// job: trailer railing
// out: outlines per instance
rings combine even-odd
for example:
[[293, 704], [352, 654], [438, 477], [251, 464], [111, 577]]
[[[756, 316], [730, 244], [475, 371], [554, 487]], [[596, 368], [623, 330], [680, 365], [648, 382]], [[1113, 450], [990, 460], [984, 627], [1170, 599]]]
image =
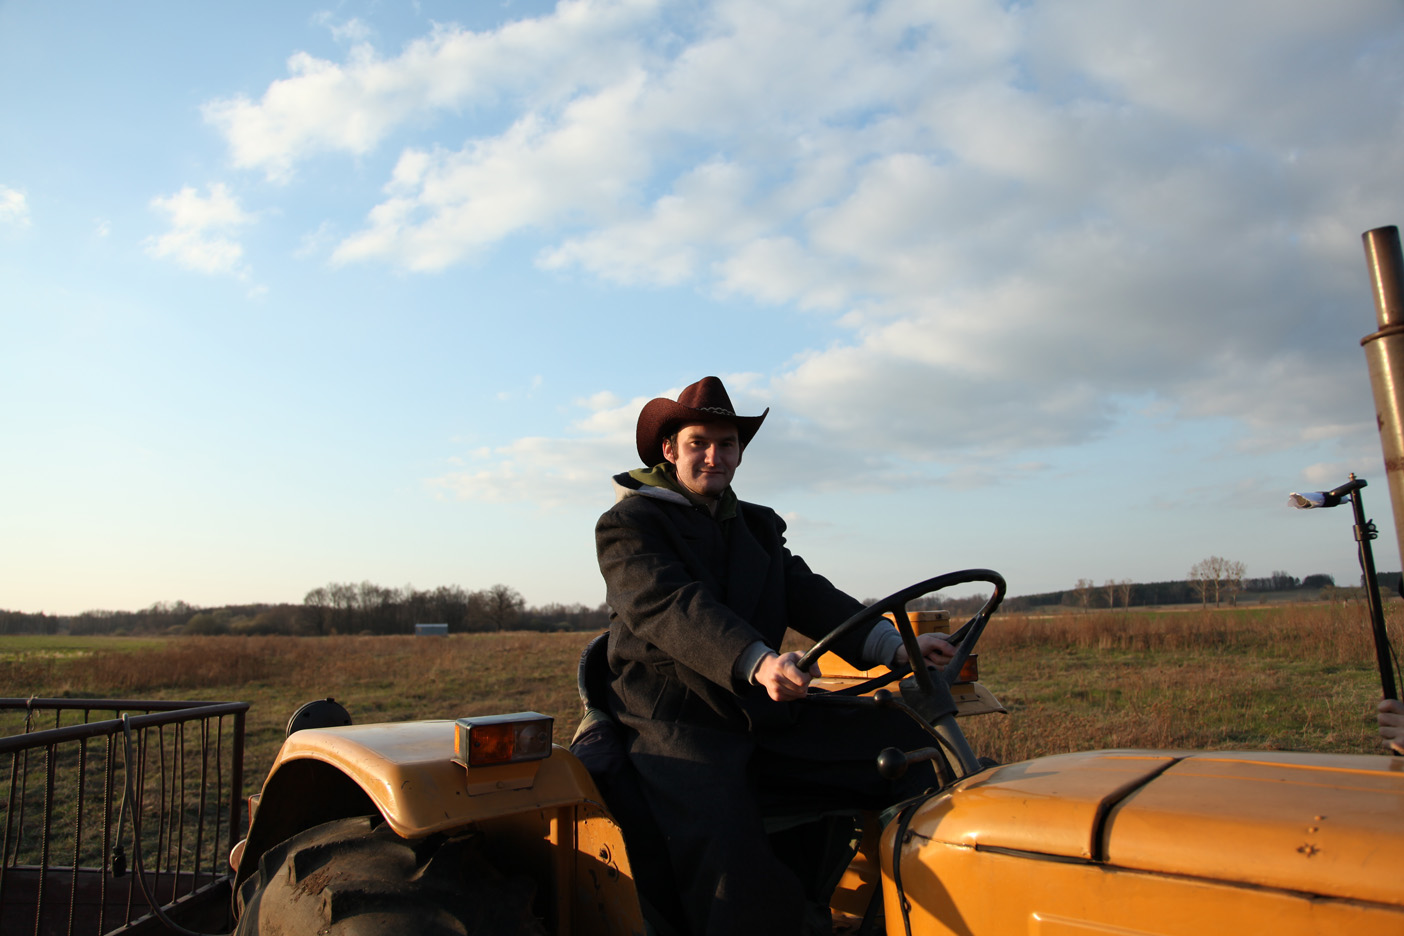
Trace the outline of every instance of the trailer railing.
[[[88, 699], [0, 699], [0, 831], [0, 933], [42, 936], [98, 936], [161, 931], [162, 926], [152, 915], [146, 894], [175, 920], [216, 933], [229, 930], [229, 851], [242, 835], [244, 730], [248, 703]], [[145, 891], [135, 872], [140, 857]], [[123, 809], [128, 790], [135, 801]]]

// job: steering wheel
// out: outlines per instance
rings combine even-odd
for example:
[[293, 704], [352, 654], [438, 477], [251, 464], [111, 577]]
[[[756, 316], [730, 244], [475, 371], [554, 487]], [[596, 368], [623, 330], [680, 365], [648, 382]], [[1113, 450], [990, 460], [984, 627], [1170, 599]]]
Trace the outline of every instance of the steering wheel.
[[[858, 612], [821, 639], [795, 664], [803, 671], [808, 671], [821, 654], [840, 638], [859, 628], [870, 628], [884, 613], [892, 613], [912, 667], [912, 676], [901, 683], [902, 703], [897, 703], [887, 689], [879, 689], [870, 700], [877, 705], [898, 705], [919, 721], [939, 744], [913, 753], [911, 757], [896, 748], [888, 748], [878, 756], [878, 771], [888, 779], [902, 775], [911, 759], [933, 760], [943, 787], [955, 778], [942, 746], [957, 757], [965, 776], [980, 770], [982, 765], [955, 722], [957, 707], [950, 690], [979, 639], [989, 619], [1005, 596], [1006, 584], [1002, 576], [988, 569], [969, 569], [934, 577], [905, 588]], [[928, 593], [970, 582], [990, 583], [995, 588], [978, 613], [947, 639], [958, 648], [950, 662], [938, 671], [940, 682], [933, 679], [929, 667], [923, 664], [916, 635], [906, 609], [907, 603]], [[900, 669], [895, 669], [884, 679], [863, 684], [864, 691], [903, 677]], [[837, 701], [837, 693], [810, 695], [811, 700], [823, 699]]]
[[[930, 593], [955, 586], [975, 582], [989, 583], [994, 586], [994, 591], [981, 609], [947, 640], [958, 648], [955, 656], [939, 673], [946, 687], [953, 684], [981, 635], [986, 624], [1005, 596], [1006, 582], [1000, 574], [988, 569], [970, 569], [945, 574], [919, 582], [892, 594], [856, 613], [822, 638], [802, 656], [796, 665], [802, 671], [807, 672], [822, 654], [844, 636], [860, 628], [870, 627], [886, 613], [892, 613], [903, 641], [917, 686], [923, 695], [930, 696], [936, 692], [929, 667], [916, 663], [922, 659], [914, 629], [906, 610], [909, 602]], [[894, 673], [892, 679], [900, 678], [901, 673]]]

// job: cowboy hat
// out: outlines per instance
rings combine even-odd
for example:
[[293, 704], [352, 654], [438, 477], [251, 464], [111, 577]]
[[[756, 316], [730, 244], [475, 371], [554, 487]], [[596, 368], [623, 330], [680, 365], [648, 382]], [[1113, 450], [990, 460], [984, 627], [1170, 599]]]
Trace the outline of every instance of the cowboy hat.
[[643, 407], [638, 418], [636, 433], [637, 452], [646, 466], [652, 466], [664, 461], [662, 441], [680, 426], [686, 424], [724, 421], [734, 423], [737, 428], [740, 445], [743, 450], [759, 428], [768, 413], [768, 408], [759, 416], [743, 417], [736, 414], [720, 378], [708, 376], [686, 387], [675, 401], [665, 398], [654, 398]]

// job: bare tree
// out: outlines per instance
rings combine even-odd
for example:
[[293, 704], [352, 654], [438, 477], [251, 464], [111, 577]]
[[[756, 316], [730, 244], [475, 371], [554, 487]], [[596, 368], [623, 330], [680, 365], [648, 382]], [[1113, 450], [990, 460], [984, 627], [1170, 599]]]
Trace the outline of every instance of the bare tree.
[[1200, 597], [1206, 608], [1209, 595], [1213, 595], [1215, 606], [1219, 607], [1225, 597], [1234, 597], [1241, 588], [1245, 570], [1243, 563], [1216, 556], [1211, 556], [1192, 567], [1189, 574], [1189, 585]]
[[1108, 609], [1114, 609], [1116, 605], [1117, 585], [1116, 580], [1108, 579], [1102, 584], [1102, 593], [1105, 597]]
[[1129, 579], [1124, 579], [1119, 582], [1116, 585], [1121, 598], [1121, 603], [1124, 608], [1129, 608], [1135, 585], [1133, 581]]
[[329, 631], [331, 623], [331, 600], [327, 587], [318, 587], [308, 592], [304, 599], [305, 613], [305, 618], [310, 622], [313, 632], [318, 635], [324, 635]]
[[525, 605], [523, 595], [505, 584], [497, 584], [482, 592], [476, 593], [482, 596], [484, 615], [491, 629], [500, 631], [516, 628], [519, 624]]
[[1246, 570], [1244, 563], [1234, 560], [1224, 560], [1223, 576], [1224, 582], [1224, 588], [1230, 604], [1236, 605], [1236, 596], [1242, 588]]
[[1078, 607], [1085, 609], [1089, 609], [1095, 589], [1093, 580], [1085, 578], [1079, 578], [1074, 588], [1074, 592]]
[[1208, 560], [1203, 560], [1190, 568], [1188, 575], [1188, 582], [1191, 588], [1201, 599], [1202, 605], [1207, 608], [1208, 595], [1214, 590]]

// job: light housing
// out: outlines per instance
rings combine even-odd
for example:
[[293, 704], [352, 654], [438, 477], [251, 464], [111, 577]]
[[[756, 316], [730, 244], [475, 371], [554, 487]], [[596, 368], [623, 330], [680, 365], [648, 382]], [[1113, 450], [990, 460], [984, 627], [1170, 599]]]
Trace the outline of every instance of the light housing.
[[454, 746], [456, 758], [470, 768], [535, 761], [548, 758], [552, 750], [553, 718], [536, 712], [521, 712], [511, 714], [461, 718], [456, 721]]

